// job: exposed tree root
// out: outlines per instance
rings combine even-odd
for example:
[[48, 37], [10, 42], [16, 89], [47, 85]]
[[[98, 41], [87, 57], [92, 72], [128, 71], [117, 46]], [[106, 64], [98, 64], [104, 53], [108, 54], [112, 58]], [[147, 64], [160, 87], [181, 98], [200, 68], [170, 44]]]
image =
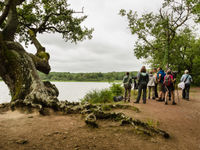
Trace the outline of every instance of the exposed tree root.
[[[29, 112], [33, 112], [34, 110], [38, 110], [41, 115], [46, 115], [50, 114], [49, 110], [53, 110], [57, 112], [61, 112], [64, 114], [81, 114], [86, 117], [85, 118], [85, 122], [88, 126], [96, 128], [98, 128], [97, 120], [110, 120], [120, 122], [121, 126], [127, 125], [131, 125], [135, 131], [149, 136], [154, 136], [158, 135], [164, 137], [164, 138], [168, 138], [170, 137], [168, 133], [160, 129], [154, 127], [150, 125], [149, 124], [136, 119], [134, 119], [124, 115], [123, 113], [109, 112], [104, 112], [102, 109], [102, 105], [89, 104], [89, 103], [82, 104], [75, 102], [62, 101], [56, 102], [54, 101], [50, 104], [45, 106], [40, 104], [24, 103], [23, 102], [25, 101], [18, 100], [20, 101], [15, 101], [15, 103], [5, 104], [1, 104], [0, 107], [8, 107], [10, 106], [12, 110], [19, 109], [19, 108], [24, 109], [28, 109]], [[126, 109], [130, 108], [126, 105], [122, 105], [118, 104], [116, 105], [108, 104], [113, 106], [111, 107], [113, 108], [117, 108]]]

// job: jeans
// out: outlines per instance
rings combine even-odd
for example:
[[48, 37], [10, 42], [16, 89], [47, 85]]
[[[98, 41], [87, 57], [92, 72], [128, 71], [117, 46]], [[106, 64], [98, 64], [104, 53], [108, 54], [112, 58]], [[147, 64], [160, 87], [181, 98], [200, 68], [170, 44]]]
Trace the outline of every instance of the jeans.
[[184, 99], [188, 99], [189, 101], [189, 96], [190, 84], [185, 84], [185, 87], [182, 91], [182, 98]]
[[139, 84], [138, 90], [138, 94], [136, 102], [139, 102], [140, 100], [140, 98], [143, 90], [143, 103], [146, 103], [146, 94], [147, 84]]

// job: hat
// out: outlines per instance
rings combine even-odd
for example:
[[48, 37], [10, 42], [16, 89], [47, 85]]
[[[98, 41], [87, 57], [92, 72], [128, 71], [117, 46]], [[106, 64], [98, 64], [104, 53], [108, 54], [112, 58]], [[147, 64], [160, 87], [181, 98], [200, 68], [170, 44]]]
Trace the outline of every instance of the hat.
[[190, 72], [187, 70], [185, 70], [185, 74], [188, 74]]

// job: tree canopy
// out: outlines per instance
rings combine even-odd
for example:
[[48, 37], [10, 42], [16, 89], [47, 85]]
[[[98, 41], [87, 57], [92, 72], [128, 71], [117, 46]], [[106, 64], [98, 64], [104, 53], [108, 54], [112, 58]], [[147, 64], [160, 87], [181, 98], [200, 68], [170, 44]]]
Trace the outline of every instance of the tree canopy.
[[178, 70], [180, 74], [184, 69], [187, 69], [196, 76], [194, 65], [198, 66], [199, 65], [197, 60], [200, 59], [198, 55], [199, 51], [199, 40], [198, 36], [193, 32], [197, 30], [194, 26], [196, 24], [192, 21], [195, 20], [198, 24], [199, 10], [200, 10], [199, 3], [195, 0], [164, 0], [163, 4], [159, 11], [155, 13], [151, 12], [145, 13], [139, 16], [137, 12], [129, 11], [123, 10], [125, 9], [120, 10], [120, 15], [128, 17], [128, 24], [130, 31], [133, 35], [137, 35], [138, 38], [134, 46], [134, 54], [138, 59], [142, 58], [148, 61], [145, 61], [153, 66], [169, 67], [173, 69]]
[[[87, 38], [91, 39], [92, 37], [92, 33], [93, 29], [88, 29], [87, 27], [83, 27], [82, 28], [81, 23], [88, 17], [84, 15], [79, 17], [75, 17], [74, 14], [77, 13], [83, 13], [83, 10], [79, 11], [75, 11], [69, 8], [70, 5], [68, 4], [66, 0], [33, 0], [29, 1], [24, 1], [18, 8], [17, 6], [18, 24], [16, 32], [16, 35], [19, 35], [19, 41], [25, 41], [27, 45], [30, 40], [29, 30], [33, 31], [35, 35], [45, 33], [60, 33], [65, 41], [70, 41], [74, 42], [81, 41]], [[6, 3], [1, 2], [0, 7], [1, 9], [6, 6]], [[0, 26], [2, 30], [5, 26], [5, 25], [8, 20], [4, 20], [6, 21]]]

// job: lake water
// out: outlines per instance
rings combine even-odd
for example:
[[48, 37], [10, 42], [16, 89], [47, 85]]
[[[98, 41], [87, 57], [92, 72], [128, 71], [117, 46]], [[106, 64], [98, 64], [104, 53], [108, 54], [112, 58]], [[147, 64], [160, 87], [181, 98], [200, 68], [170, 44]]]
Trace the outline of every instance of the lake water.
[[[51, 83], [55, 84], [59, 91], [59, 94], [58, 99], [61, 100], [75, 101], [75, 102], [80, 101], [80, 99], [84, 97], [86, 93], [95, 89], [99, 90], [102, 89], [110, 87], [110, 84], [106, 82], [53, 82]], [[0, 103], [9, 102], [10, 102], [11, 97], [10, 97], [8, 88], [4, 82], [0, 82]]]

